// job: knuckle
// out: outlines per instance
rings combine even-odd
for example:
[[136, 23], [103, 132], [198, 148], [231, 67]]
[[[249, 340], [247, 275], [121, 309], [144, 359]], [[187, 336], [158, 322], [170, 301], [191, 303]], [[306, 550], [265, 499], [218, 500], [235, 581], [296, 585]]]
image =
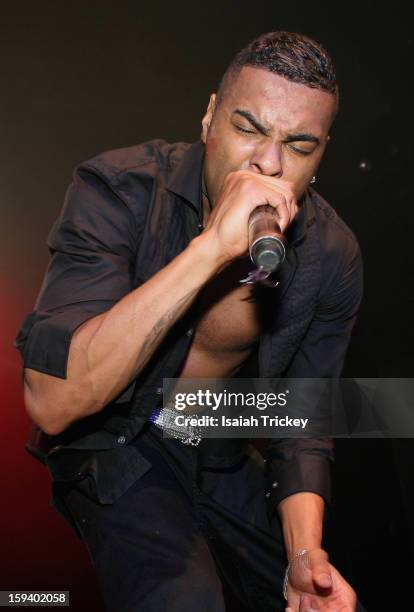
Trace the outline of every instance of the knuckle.
[[249, 183], [250, 178], [247, 172], [238, 170], [234, 170], [229, 172], [226, 176], [224, 183], [227, 186], [231, 186], [235, 187], [237, 185], [238, 188], [242, 188]]
[[286, 197], [291, 200], [294, 201], [295, 199], [294, 187], [293, 183], [289, 183], [291, 182], [287, 183], [286, 193]]
[[234, 171], [230, 171], [230, 173], [229, 171], [225, 177], [224, 182], [225, 186], [226, 185], [233, 182], [236, 173]]
[[253, 177], [251, 173], [244, 171], [239, 171], [237, 172], [238, 178], [243, 186], [247, 186], [251, 185], [253, 181]]
[[239, 181], [239, 185], [241, 192], [245, 195], [250, 195], [252, 196], [257, 195], [257, 190], [255, 190], [255, 186], [253, 177], [248, 175], [250, 174], [246, 172], [240, 174]]
[[287, 199], [284, 193], [279, 192], [277, 197], [278, 203], [282, 208], [287, 208]]
[[291, 181], [287, 181], [285, 182], [286, 184], [287, 189], [293, 196], [294, 188], [294, 183]]

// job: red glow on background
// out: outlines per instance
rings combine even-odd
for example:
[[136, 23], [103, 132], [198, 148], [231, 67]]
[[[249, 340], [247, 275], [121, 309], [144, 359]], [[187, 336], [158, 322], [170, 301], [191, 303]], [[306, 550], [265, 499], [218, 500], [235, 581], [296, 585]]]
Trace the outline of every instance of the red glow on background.
[[0, 519], [1, 530], [0, 577], [0, 590], [70, 590], [70, 609], [78, 611], [98, 612], [104, 609], [98, 590], [97, 581], [84, 545], [75, 535], [65, 521], [49, 504], [51, 494], [50, 477], [46, 468], [28, 454], [24, 447], [30, 428], [30, 421], [24, 409], [21, 375], [21, 359], [19, 353], [12, 344], [23, 319], [32, 308], [32, 303], [25, 303], [17, 297], [22, 288], [18, 283], [2, 282], [4, 291], [0, 306], [0, 322], [2, 330], [0, 352], [0, 381], [2, 393], [1, 406], [1, 496]]

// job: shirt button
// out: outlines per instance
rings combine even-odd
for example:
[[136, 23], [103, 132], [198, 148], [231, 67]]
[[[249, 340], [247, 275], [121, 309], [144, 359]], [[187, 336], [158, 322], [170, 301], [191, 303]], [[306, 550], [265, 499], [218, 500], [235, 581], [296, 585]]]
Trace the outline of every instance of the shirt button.
[[117, 438], [117, 443], [121, 445], [125, 444], [126, 440], [126, 437], [122, 435]]
[[162, 395], [163, 393], [163, 387], [157, 387], [156, 392], [157, 395]]
[[194, 331], [193, 328], [191, 328], [187, 330], [186, 334], [189, 338], [190, 337], [192, 336]]
[[265, 495], [266, 498], [269, 498], [271, 494], [270, 492], [266, 492]]
[[275, 480], [272, 484], [272, 488], [277, 488], [279, 483], [276, 481]]
[[202, 223], [199, 223], [197, 227], [198, 227], [199, 233], [201, 233], [203, 231], [204, 227]]

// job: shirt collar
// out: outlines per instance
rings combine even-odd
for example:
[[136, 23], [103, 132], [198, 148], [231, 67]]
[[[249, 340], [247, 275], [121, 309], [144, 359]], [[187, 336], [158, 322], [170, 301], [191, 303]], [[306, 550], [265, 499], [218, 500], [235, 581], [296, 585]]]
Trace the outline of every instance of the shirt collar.
[[[202, 182], [202, 172], [204, 156], [204, 143], [200, 140], [191, 144], [187, 149], [179, 162], [174, 169], [167, 182], [167, 189], [185, 199], [195, 210], [198, 214], [199, 220], [201, 224], [203, 219], [201, 186]], [[286, 231], [286, 235], [290, 244], [294, 245], [300, 242], [306, 235], [307, 228], [315, 221], [315, 212], [311, 202], [313, 189], [310, 186], [305, 192], [300, 200], [299, 212]]]

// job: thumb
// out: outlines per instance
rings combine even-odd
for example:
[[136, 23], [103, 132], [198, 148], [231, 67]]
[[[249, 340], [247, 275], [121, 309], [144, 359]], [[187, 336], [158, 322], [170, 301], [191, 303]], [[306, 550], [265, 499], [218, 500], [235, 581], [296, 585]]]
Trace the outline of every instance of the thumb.
[[316, 586], [324, 589], [331, 588], [333, 585], [329, 561], [321, 560], [316, 563], [312, 569], [312, 578]]

